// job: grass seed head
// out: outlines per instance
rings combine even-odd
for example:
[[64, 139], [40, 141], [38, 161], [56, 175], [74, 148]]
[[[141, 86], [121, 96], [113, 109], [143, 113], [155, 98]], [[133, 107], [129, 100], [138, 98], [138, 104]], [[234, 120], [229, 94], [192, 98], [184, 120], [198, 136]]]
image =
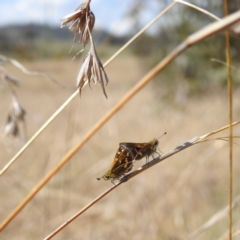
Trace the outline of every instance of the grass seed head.
[[80, 37], [79, 42], [83, 44], [85, 46], [88, 42], [90, 33], [91, 33], [95, 23], [95, 17], [93, 13], [90, 9], [90, 2], [91, 1], [87, 0], [78, 7], [75, 11], [75, 12], [68, 15], [61, 19], [62, 23], [61, 22], [61, 27], [63, 27], [69, 23], [71, 23], [70, 27], [69, 28], [74, 34], [74, 40], [75, 42], [79, 33]]
[[16, 119], [20, 121], [24, 121], [24, 120], [26, 113], [26, 112], [22, 107], [19, 102], [16, 98], [14, 98], [12, 104], [12, 111], [13, 115]]
[[96, 52], [94, 44], [90, 34], [91, 45], [90, 49], [87, 55], [84, 60], [78, 75], [77, 80], [77, 86], [79, 89], [80, 95], [81, 93], [81, 89], [88, 83], [91, 89], [90, 83], [92, 79], [95, 85], [98, 81], [100, 83], [104, 94], [107, 98], [107, 95], [105, 89], [105, 83], [107, 86], [108, 80], [109, 82], [107, 75], [101, 62]]
[[17, 78], [13, 76], [9, 75], [5, 74], [7, 75], [4, 75], [4, 79], [10, 83], [16, 86], [19, 86], [20, 84], [20, 80]]
[[17, 124], [16, 119], [15, 119], [9, 114], [7, 118], [7, 122], [4, 128], [4, 134], [8, 136], [13, 135], [11, 136], [18, 137], [19, 135], [19, 129]]

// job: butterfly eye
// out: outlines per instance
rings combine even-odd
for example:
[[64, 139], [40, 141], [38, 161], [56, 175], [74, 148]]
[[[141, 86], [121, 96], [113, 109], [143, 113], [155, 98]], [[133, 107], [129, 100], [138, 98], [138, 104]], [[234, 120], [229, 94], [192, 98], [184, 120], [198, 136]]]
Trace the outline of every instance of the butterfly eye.
[[103, 178], [105, 180], [109, 180], [110, 178], [110, 176], [108, 175], [104, 175]]
[[159, 142], [157, 141], [155, 141], [154, 145], [157, 146], [158, 146]]

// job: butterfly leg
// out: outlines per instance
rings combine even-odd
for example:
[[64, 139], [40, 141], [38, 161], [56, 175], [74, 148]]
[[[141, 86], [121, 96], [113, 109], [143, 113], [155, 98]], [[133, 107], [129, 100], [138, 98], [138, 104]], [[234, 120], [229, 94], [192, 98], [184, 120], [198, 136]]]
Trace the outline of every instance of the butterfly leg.
[[[158, 150], [163, 154], [163, 153], [158, 146]], [[161, 155], [160, 154], [160, 156], [161, 156]]]
[[116, 186], [115, 182], [114, 184], [114, 179], [111, 180], [111, 181], [114, 186]]
[[159, 155], [156, 157], [161, 157], [161, 154], [158, 152], [154, 152], [151, 156], [152, 156], [152, 160], [154, 160], [155, 156], [154, 158], [154, 155], [156, 153]]

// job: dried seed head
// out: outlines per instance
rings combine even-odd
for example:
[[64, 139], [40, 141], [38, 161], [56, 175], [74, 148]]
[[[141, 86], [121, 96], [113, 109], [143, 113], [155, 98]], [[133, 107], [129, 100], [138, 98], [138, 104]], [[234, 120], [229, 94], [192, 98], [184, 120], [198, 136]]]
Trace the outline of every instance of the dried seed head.
[[74, 40], [75, 42], [78, 35], [78, 34], [82, 34], [80, 36], [79, 42], [83, 44], [84, 46], [88, 43], [89, 39], [89, 31], [91, 33], [95, 23], [95, 18], [94, 14], [90, 11], [90, 2], [91, 1], [87, 0], [78, 7], [75, 11], [75, 12], [68, 15], [61, 19], [62, 23], [61, 22], [61, 27], [63, 27], [69, 23], [71, 23], [70, 27], [69, 28], [74, 34]]
[[[77, 86], [79, 89], [80, 95], [81, 93], [81, 89], [88, 83], [91, 89], [90, 83], [91, 79], [95, 85], [98, 81], [100, 83], [104, 94], [107, 98], [107, 96], [104, 85], [108, 83], [108, 78], [103, 66], [96, 52], [94, 44], [90, 35], [91, 46], [89, 51], [83, 62], [77, 78]], [[105, 84], [104, 82], [105, 79]]]
[[4, 131], [5, 135], [9, 136], [10, 135], [11, 135], [15, 137], [17, 137], [19, 134], [19, 130], [16, 120], [9, 114], [7, 118], [7, 122], [5, 126]]
[[24, 118], [26, 114], [26, 112], [22, 107], [16, 98], [14, 98], [13, 101], [12, 105], [12, 109], [13, 115], [17, 120], [24, 121]]
[[20, 80], [15, 77], [5, 74], [7, 75], [4, 76], [5, 80], [6, 80], [11, 83], [15, 85], [15, 86], [19, 86], [20, 84]]

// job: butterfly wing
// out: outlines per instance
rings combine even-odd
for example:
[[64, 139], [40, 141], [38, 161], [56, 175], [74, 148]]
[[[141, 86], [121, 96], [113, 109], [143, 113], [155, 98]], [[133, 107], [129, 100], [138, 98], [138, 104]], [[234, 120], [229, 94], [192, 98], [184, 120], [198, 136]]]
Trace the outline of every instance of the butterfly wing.
[[156, 152], [156, 147], [157, 149], [158, 143], [159, 143], [157, 139], [153, 139], [152, 141], [144, 143], [134, 143], [124, 142], [119, 144], [120, 146], [124, 146], [129, 149], [132, 153], [134, 157], [134, 160], [139, 160], [145, 157], [148, 159], [148, 157]]
[[[133, 156], [130, 150], [124, 146], [119, 146], [119, 147], [115, 155], [114, 159], [110, 168], [107, 172], [108, 173], [104, 174], [102, 178], [105, 180], [116, 179], [117, 179], [124, 175], [124, 174], [130, 172], [133, 167]], [[98, 180], [100, 179], [99, 177]]]
[[120, 143], [120, 146], [124, 146], [129, 149], [132, 153], [134, 157], [133, 159], [135, 160], [139, 160], [146, 156], [146, 150], [150, 147], [149, 143], [135, 143], [123, 142], [125, 143]]
[[132, 170], [133, 164], [133, 159], [131, 151], [127, 148], [123, 146], [120, 146], [117, 151], [115, 156], [114, 161], [112, 164], [111, 168], [111, 172], [113, 176], [121, 177], [123, 174], [127, 173]]

